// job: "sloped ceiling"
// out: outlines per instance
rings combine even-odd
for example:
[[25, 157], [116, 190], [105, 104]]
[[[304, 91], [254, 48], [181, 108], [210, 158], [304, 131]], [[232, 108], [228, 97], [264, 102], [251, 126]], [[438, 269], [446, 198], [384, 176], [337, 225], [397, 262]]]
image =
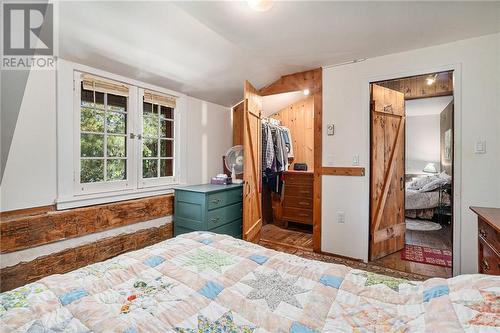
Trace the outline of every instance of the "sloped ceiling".
[[59, 2], [59, 57], [182, 92], [192, 96], [223, 105], [230, 106], [242, 99], [243, 80], [247, 79], [260, 88], [272, 82], [281, 75], [362, 58], [372, 57], [459, 40], [500, 31], [500, 2], [280, 2], [276, 2], [271, 10], [263, 13], [250, 10], [246, 2], [146, 2], [142, 1], [82, 2]]

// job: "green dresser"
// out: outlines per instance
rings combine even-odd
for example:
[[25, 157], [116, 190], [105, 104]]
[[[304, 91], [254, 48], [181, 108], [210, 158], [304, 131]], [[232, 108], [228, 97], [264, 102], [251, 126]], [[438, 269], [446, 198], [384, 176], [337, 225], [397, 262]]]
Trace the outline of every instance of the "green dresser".
[[194, 231], [210, 231], [216, 233], [227, 234], [237, 238], [242, 238], [242, 214], [243, 210], [242, 199], [242, 185], [221, 185], [206, 184], [202, 185], [195, 185], [175, 188], [174, 205], [174, 236]]

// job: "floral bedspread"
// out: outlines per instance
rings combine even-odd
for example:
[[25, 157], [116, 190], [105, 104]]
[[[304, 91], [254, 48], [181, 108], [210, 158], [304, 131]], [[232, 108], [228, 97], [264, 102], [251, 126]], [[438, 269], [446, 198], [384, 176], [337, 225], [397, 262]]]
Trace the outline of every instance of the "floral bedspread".
[[14, 290], [0, 294], [0, 323], [2, 332], [118, 332], [123, 333], [146, 332], [286, 332], [298, 333], [329, 332], [500, 332], [500, 278], [486, 275], [465, 275], [449, 279], [431, 279], [424, 282], [414, 282], [392, 278], [339, 265], [309, 260], [268, 249], [227, 236], [201, 232], [183, 235], [166, 241], [61, 275], [53, 275]]

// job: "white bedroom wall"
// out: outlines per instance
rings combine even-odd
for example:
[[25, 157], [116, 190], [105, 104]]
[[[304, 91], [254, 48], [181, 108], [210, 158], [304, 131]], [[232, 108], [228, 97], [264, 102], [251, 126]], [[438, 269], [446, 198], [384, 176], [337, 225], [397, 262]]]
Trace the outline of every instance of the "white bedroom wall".
[[[54, 204], [57, 197], [57, 162], [56, 123], [56, 76], [54, 71], [31, 71], [29, 76], [13, 138], [0, 189], [1, 193], [0, 210], [6, 211]], [[188, 123], [186, 127], [188, 141], [183, 153], [187, 155], [186, 178], [182, 180], [191, 184], [209, 181], [210, 177], [222, 171], [222, 156], [231, 145], [232, 137], [230, 108], [188, 97]]]
[[438, 171], [440, 167], [440, 114], [434, 115], [410, 116], [406, 116], [406, 138], [405, 145], [406, 173], [411, 174], [417, 174], [422, 173], [425, 166], [429, 163], [434, 163]]
[[[461, 128], [456, 128], [455, 149], [461, 151], [461, 159], [455, 166], [461, 169], [461, 189], [458, 193], [461, 199], [460, 218], [461, 249], [458, 254], [462, 273], [477, 272], [477, 223], [475, 215], [468, 209], [471, 205], [494, 206], [500, 207], [500, 141], [499, 102], [500, 80], [499, 72], [500, 62], [500, 33], [371, 59], [357, 63], [325, 69], [323, 73], [323, 124], [333, 123], [337, 126], [335, 136], [326, 136], [326, 130], [323, 131], [323, 162], [325, 166], [350, 166], [354, 155], [359, 155], [360, 165], [368, 169], [365, 177], [324, 176], [322, 187], [322, 251], [368, 260], [369, 217], [369, 82], [454, 68], [458, 68], [455, 89], [460, 92], [460, 100], [455, 99], [455, 110], [461, 117]], [[487, 154], [474, 154], [473, 147], [477, 140], [487, 140]], [[337, 224], [335, 216], [338, 211], [345, 211], [345, 224]]]

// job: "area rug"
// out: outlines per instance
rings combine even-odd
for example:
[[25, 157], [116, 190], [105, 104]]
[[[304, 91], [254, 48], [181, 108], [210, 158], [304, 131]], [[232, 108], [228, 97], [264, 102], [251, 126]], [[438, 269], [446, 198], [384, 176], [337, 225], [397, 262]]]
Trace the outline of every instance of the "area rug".
[[439, 230], [442, 228], [440, 224], [431, 221], [406, 218], [406, 229], [408, 230], [421, 231], [434, 231]]
[[404, 260], [439, 266], [447, 267], [452, 268], [452, 252], [448, 250], [444, 250], [426, 247], [415, 245], [406, 244], [405, 247], [401, 253], [401, 259]]

